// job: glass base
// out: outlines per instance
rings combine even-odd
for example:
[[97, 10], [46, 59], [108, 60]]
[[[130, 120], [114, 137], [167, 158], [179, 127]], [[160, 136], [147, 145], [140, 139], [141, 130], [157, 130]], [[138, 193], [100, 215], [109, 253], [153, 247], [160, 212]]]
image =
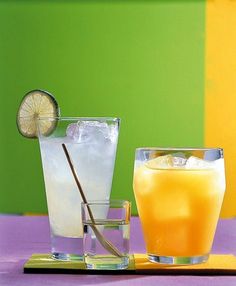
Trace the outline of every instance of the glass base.
[[51, 248], [52, 258], [56, 260], [70, 261], [77, 260], [83, 260], [83, 238], [81, 237], [68, 237], [58, 236], [51, 234]]
[[87, 270], [88, 269], [92, 269], [97, 270], [95, 269], [104, 270], [118, 270], [127, 269], [129, 264], [129, 257], [124, 257], [120, 258], [101, 256], [93, 257], [85, 256], [85, 261]]
[[68, 254], [62, 253], [54, 253], [56, 252], [52, 253], [52, 258], [56, 260], [71, 261], [83, 261], [83, 255]]
[[178, 256], [161, 256], [148, 254], [148, 257], [149, 261], [156, 263], [164, 264], [179, 265], [186, 265], [203, 263], [207, 261], [209, 257], [209, 254], [204, 255], [200, 256], [191, 256], [187, 257], [183, 256], [184, 257]]

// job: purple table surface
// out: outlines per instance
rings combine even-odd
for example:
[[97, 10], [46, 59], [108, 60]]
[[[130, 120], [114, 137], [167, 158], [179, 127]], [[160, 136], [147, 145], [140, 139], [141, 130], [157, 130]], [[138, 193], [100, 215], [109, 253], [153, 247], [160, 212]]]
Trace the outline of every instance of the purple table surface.
[[[23, 274], [23, 266], [27, 259], [34, 253], [48, 253], [50, 248], [48, 218], [43, 216], [0, 216], [0, 286], [16, 285], [14, 286], [29, 285], [33, 286], [40, 285], [46, 286], [53, 285], [109, 285], [166, 285], [170, 286], [187, 285], [199, 285], [203, 286], [208, 285], [236, 285], [236, 276], [189, 276], [135, 275], [87, 275], [83, 274], [79, 275], [63, 274]], [[225, 219], [219, 221], [212, 251], [212, 253], [223, 254], [236, 254], [236, 219]], [[145, 253], [145, 248], [142, 235], [139, 218], [133, 217], [131, 221], [131, 253]]]

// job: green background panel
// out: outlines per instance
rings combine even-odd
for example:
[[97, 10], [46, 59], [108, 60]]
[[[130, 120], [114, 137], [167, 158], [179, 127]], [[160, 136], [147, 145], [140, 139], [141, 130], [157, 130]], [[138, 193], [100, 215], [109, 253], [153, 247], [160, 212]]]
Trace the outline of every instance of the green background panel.
[[0, 121], [1, 188], [0, 193], [0, 212], [46, 212], [46, 205], [39, 149], [37, 140], [27, 140], [18, 134], [15, 122], [16, 112], [22, 97], [29, 90], [39, 88], [47, 90], [54, 94], [61, 108], [62, 116], [116, 116], [122, 119], [112, 193], [113, 198], [125, 198], [133, 201], [133, 214], [136, 210], [132, 188], [133, 165], [135, 148], [141, 146], [203, 146], [204, 73], [205, 1], [57, 1], [0, 1], [0, 84], [1, 88]]

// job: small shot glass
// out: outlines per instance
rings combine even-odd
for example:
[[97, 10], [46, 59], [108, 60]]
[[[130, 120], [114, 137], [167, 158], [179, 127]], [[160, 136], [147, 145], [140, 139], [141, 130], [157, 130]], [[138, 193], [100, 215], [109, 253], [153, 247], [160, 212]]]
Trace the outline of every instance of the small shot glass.
[[130, 228], [130, 221], [131, 205], [129, 201], [121, 200], [107, 200], [105, 201], [90, 201], [87, 203], [82, 203], [82, 219], [84, 234], [83, 239], [84, 259], [87, 269], [98, 269], [115, 270], [126, 269], [129, 264], [129, 250]]

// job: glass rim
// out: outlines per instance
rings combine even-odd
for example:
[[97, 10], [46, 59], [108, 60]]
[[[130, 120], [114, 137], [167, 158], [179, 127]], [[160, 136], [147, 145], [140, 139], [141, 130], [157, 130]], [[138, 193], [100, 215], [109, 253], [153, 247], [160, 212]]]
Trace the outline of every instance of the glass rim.
[[39, 117], [38, 116], [37, 121], [41, 121], [45, 120], [52, 121], [56, 120], [61, 121], [70, 121], [68, 120], [75, 121], [83, 120], [86, 121], [108, 121], [119, 122], [120, 120], [120, 118], [118, 117], [80, 117], [58, 116], [45, 116], [43, 117]]
[[118, 206], [131, 205], [131, 201], [125, 200], [116, 199], [113, 199], [109, 200], [90, 200], [85, 203], [86, 202], [81, 202], [81, 205], [84, 206], [102, 205], [113, 205]]
[[223, 148], [219, 147], [208, 147], [210, 148], [204, 147], [170, 147], [139, 147], [134, 150], [139, 151], [217, 151], [223, 152]]

